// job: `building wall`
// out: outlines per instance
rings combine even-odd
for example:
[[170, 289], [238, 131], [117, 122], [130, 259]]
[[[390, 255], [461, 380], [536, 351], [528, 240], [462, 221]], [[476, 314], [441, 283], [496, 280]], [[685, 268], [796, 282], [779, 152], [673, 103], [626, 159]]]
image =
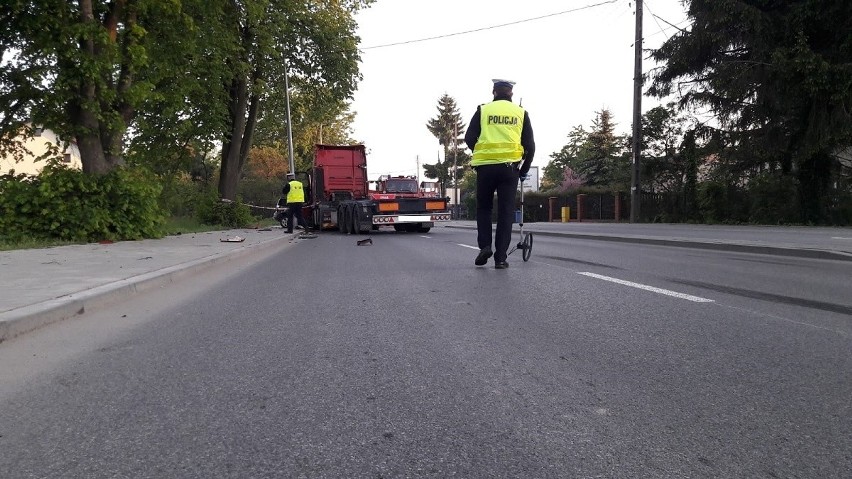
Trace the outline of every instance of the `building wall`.
[[36, 158], [47, 153], [52, 145], [58, 147], [62, 158], [62, 162], [72, 168], [81, 169], [82, 164], [78, 147], [75, 142], [70, 142], [66, 145], [53, 131], [44, 129], [40, 134], [29, 139], [24, 144], [25, 148], [31, 153], [25, 156], [24, 161], [16, 162], [12, 157], [0, 157], [0, 174], [8, 173], [11, 169], [18, 173], [23, 173], [36, 175], [43, 169], [46, 164], [45, 160], [36, 161]]

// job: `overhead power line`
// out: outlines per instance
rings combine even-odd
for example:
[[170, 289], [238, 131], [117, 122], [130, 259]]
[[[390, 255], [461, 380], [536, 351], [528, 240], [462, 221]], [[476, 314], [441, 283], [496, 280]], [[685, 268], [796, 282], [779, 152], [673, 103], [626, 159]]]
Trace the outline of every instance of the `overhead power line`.
[[[661, 17], [657, 16], [652, 13], [656, 20], [657, 19], [661, 20], [670, 26], [678, 30], [683, 33], [688, 33], [687, 31], [681, 28], [677, 25], [671, 23]], [[685, 20], [678, 25], [681, 25], [686, 24], [692, 22], [689, 20]]]
[[[668, 40], [669, 36], [668, 35], [660, 24], [658, 20], [662, 19], [656, 15], [650, 8], [648, 4], [648, 3], [643, 1], [643, 3], [645, 7], [654, 18], [654, 20], [658, 27], [660, 32], [664, 34]], [[670, 22], [669, 25], [671, 25]]]
[[462, 35], [500, 28], [543, 19], [566, 14], [588, 9], [608, 4], [616, 3], [618, 0], [607, 1], [554, 13], [507, 23], [458, 32], [436, 36], [412, 40], [391, 43], [366, 47], [360, 49], [365, 50], [389, 47], [416, 43]]

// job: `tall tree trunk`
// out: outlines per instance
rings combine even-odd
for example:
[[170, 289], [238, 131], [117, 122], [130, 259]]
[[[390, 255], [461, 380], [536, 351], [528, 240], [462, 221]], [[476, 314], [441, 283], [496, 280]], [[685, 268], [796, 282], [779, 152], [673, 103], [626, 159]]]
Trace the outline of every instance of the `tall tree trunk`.
[[231, 129], [229, 138], [223, 145], [219, 185], [219, 194], [222, 199], [235, 200], [240, 169], [240, 152], [246, 127], [247, 97], [247, 81], [245, 77], [234, 79], [230, 91], [230, 119]]
[[[110, 168], [105, 156], [103, 146], [100, 140], [100, 123], [97, 116], [92, 110], [92, 105], [98, 104], [96, 97], [96, 85], [90, 73], [82, 77], [79, 88], [79, 100], [69, 105], [70, 112], [72, 121], [79, 127], [76, 138], [81, 157], [83, 172], [89, 174], [102, 174], [108, 172]], [[95, 20], [92, 0], [81, 0], [80, 4], [81, 24], [93, 24]], [[80, 48], [84, 53], [93, 58], [97, 55], [95, 44], [92, 38], [82, 38], [80, 42]]]
[[[102, 19], [101, 25], [107, 32], [110, 42], [120, 42], [120, 68], [117, 83], [111, 82], [112, 68], [106, 69], [105, 78], [98, 77], [102, 73], [88, 71], [76, 73], [81, 77], [79, 88], [79, 100], [73, 100], [68, 106], [69, 115], [73, 124], [77, 126], [76, 140], [80, 152], [83, 171], [88, 174], [103, 174], [112, 170], [115, 166], [123, 164], [122, 150], [126, 126], [131, 120], [135, 110], [126, 99], [126, 95], [133, 83], [134, 77], [130, 49], [139, 43], [139, 35], [133, 31], [138, 21], [136, 8], [128, 8], [127, 0], [117, 0], [112, 3]], [[106, 54], [90, 35], [80, 40], [80, 50], [92, 59], [92, 64], [97, 64]], [[92, 26], [97, 23], [92, 0], [80, 0], [80, 19], [82, 24]], [[117, 98], [114, 103], [100, 100], [97, 83], [98, 79], [104, 80], [101, 88], [114, 89]], [[127, 32], [121, 39], [117, 33], [119, 23], [123, 23]], [[64, 63], [63, 69], [79, 69], [74, 63]], [[102, 121], [103, 117], [116, 119], [116, 115], [120, 122]]]
[[114, 111], [118, 116], [120, 120], [117, 127], [109, 128], [101, 134], [103, 144], [106, 150], [105, 155], [110, 168], [124, 164], [123, 153], [124, 135], [128, 124], [132, 121], [135, 111], [133, 105], [126, 99], [135, 78], [135, 68], [132, 63], [130, 50], [139, 44], [140, 38], [134, 30], [138, 23], [138, 12], [135, 4], [128, 5], [126, 0], [116, 0], [113, 4], [109, 14], [103, 23], [108, 31], [111, 41], [117, 41], [117, 28], [118, 20], [121, 16], [126, 29], [121, 46], [121, 65], [118, 79], [114, 87], [117, 99], [115, 104], [107, 105], [107, 109]]
[[689, 129], [685, 135], [684, 144], [683, 155], [685, 163], [685, 179], [683, 187], [685, 214], [686, 219], [697, 219], [698, 214], [697, 201], [697, 190], [698, 160], [696, 150], [696, 133], [695, 129]]
[[251, 95], [248, 111], [248, 116], [240, 150], [238, 171], [241, 172], [246, 163], [247, 157], [252, 145], [257, 121], [260, 108], [260, 99], [257, 93]]

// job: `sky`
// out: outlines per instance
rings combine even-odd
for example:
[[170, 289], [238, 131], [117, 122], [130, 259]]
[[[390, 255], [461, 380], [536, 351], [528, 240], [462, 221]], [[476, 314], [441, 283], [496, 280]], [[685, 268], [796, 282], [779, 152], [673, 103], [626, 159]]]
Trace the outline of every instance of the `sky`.
[[[378, 0], [371, 7], [356, 14], [362, 59], [361, 70], [363, 77], [354, 96], [354, 138], [367, 146], [369, 178], [382, 174], [417, 175], [417, 165], [428, 163], [436, 163], [443, 153], [438, 141], [426, 128], [426, 123], [438, 115], [437, 102], [444, 93], [455, 99], [466, 127], [477, 106], [492, 100], [492, 78], [515, 80], [514, 101], [521, 103], [530, 116], [537, 146], [533, 166], [544, 167], [567, 142], [567, 135], [575, 125], [589, 127], [600, 109], [611, 110], [618, 134], [630, 134], [632, 121], [635, 20], [635, 0]], [[672, 25], [688, 27], [685, 11], [679, 0], [645, 0], [643, 13], [643, 49], [655, 49], [677, 31]], [[643, 113], [662, 102], [646, 96], [642, 101]], [[646, 53], [642, 69], [646, 71], [655, 66]], [[406, 41], [402, 45], [382, 46]]]

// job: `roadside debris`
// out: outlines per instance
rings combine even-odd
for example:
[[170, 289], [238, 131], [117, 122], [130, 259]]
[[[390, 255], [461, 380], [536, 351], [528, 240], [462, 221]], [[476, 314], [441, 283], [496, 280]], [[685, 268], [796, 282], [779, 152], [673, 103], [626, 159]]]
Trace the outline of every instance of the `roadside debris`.
[[224, 238], [220, 239], [220, 242], [242, 242], [246, 239], [245, 238], [238, 236], [232, 236], [234, 237]]
[[371, 238], [367, 238], [367, 239], [357, 241], [357, 245], [359, 246], [372, 245], [372, 240]]

